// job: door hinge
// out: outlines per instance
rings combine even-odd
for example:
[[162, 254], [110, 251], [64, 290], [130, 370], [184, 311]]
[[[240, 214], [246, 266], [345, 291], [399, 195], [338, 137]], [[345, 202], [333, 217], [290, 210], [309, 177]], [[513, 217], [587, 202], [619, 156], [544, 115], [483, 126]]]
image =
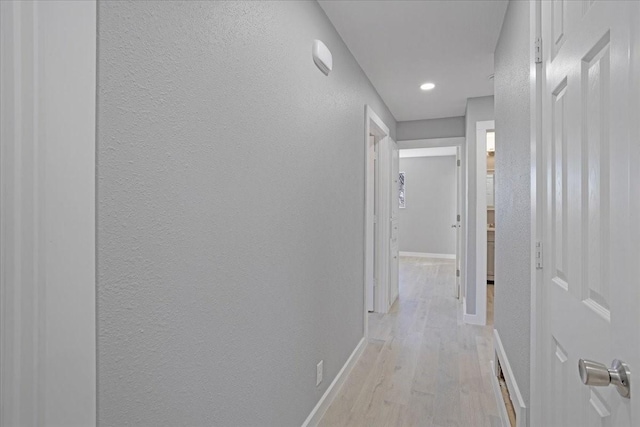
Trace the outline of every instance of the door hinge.
[[460, 277], [460, 269], [457, 269], [456, 272], [456, 277]]
[[536, 269], [540, 270], [543, 269], [543, 249], [542, 242], [537, 241], [539, 242], [536, 242]]
[[534, 44], [535, 56], [535, 64], [542, 63], [542, 41], [541, 37], [537, 37], [535, 40]]
[[457, 222], [460, 222], [461, 220], [461, 216], [459, 213], [457, 216]]
[[378, 153], [374, 151], [374, 152], [373, 156], [374, 160], [378, 160]]
[[461, 161], [459, 158], [457, 161], [457, 165], [458, 167], [461, 166]]

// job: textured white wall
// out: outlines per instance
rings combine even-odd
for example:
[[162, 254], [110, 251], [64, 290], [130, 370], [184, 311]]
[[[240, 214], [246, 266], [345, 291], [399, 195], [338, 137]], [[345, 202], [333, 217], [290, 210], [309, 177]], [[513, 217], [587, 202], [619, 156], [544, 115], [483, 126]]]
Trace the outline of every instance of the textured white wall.
[[405, 172], [406, 186], [406, 208], [399, 210], [399, 246], [401, 251], [443, 254], [456, 254], [456, 230], [450, 227], [456, 221], [456, 161], [455, 156], [441, 156], [439, 157], [424, 157], [400, 158], [400, 171]]
[[465, 136], [465, 117], [453, 117], [411, 121], [402, 121], [397, 123], [397, 137], [398, 141], [422, 139], [459, 137]]
[[496, 177], [495, 309], [495, 326], [499, 333], [506, 353], [525, 402], [528, 406], [530, 391], [530, 352], [531, 234], [530, 164], [531, 158], [530, 131], [530, 77], [529, 50], [532, 37], [529, 33], [530, 6], [528, 2], [510, 1], [495, 55]]
[[[98, 79], [98, 260], [98, 414], [100, 426], [167, 426], [188, 425], [245, 426], [295, 426], [303, 422], [363, 336], [364, 146], [364, 104], [370, 104], [395, 134], [394, 119], [316, 2], [99, 2]], [[311, 44], [314, 38], [322, 39], [333, 53], [334, 71], [326, 78], [311, 61]], [[316, 388], [316, 364], [324, 359], [324, 382]]]
[[494, 96], [471, 98], [467, 99], [466, 120], [466, 135], [465, 156], [467, 160], [466, 165], [466, 194], [467, 198], [466, 213], [466, 245], [467, 249], [466, 264], [466, 305], [468, 314], [476, 314], [476, 256], [475, 252], [476, 242], [476, 210], [477, 196], [476, 187], [477, 177], [476, 156], [477, 150], [487, 151], [483, 141], [479, 145], [476, 141], [476, 122], [494, 120]]

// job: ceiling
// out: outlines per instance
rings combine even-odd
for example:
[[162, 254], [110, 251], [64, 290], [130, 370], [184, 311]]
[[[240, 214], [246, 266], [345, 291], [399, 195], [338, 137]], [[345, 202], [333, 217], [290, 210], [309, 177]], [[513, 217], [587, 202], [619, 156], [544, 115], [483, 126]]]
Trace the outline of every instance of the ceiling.
[[[443, 1], [353, 1], [319, 0], [320, 4], [354, 56], [397, 120], [402, 121], [458, 116], [465, 115], [466, 98], [493, 95], [493, 81], [488, 78], [493, 72], [493, 54], [499, 35], [508, 1], [499, 0]], [[420, 91], [420, 84], [431, 81], [437, 86], [431, 91]]]

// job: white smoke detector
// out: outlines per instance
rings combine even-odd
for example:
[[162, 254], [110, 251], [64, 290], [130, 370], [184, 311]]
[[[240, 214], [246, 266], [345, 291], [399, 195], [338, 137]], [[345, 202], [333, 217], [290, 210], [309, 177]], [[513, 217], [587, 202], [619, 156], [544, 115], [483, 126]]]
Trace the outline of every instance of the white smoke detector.
[[321, 71], [327, 76], [332, 69], [332, 55], [328, 48], [322, 41], [318, 40], [314, 40], [313, 44], [312, 53], [314, 62]]

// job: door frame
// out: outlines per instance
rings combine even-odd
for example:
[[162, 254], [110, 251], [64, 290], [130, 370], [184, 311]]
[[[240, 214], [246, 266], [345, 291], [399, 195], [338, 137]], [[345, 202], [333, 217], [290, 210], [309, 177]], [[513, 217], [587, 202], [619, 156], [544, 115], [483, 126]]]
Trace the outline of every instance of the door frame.
[[[399, 159], [400, 149], [397, 142], [389, 137], [390, 163], [389, 214], [389, 275], [389, 281], [387, 305], [389, 310], [399, 297], [399, 233]], [[395, 235], [396, 240], [393, 242], [394, 233], [394, 229], [396, 230]]]
[[475, 314], [467, 314], [466, 305], [466, 297], [463, 301], [464, 310], [463, 317], [465, 323], [481, 325], [486, 325], [487, 309], [487, 202], [486, 194], [487, 166], [486, 133], [495, 129], [495, 120], [476, 122], [476, 142], [478, 146], [475, 159], [476, 163], [476, 204], [475, 208], [476, 220], [476, 246], [474, 249], [476, 261], [476, 267], [475, 272], [470, 273], [475, 275]]
[[[535, 43], [530, 43], [529, 61], [530, 67], [530, 136], [531, 162], [530, 168], [531, 198], [530, 249], [531, 258], [530, 263], [530, 295], [531, 301], [530, 324], [530, 380], [529, 425], [540, 425], [543, 419], [542, 412], [542, 396], [545, 391], [541, 389], [540, 376], [540, 367], [543, 359], [542, 350], [543, 329], [542, 324], [545, 317], [541, 312], [542, 308], [543, 288], [543, 277], [542, 270], [537, 267], [536, 254], [538, 250], [537, 244], [542, 241], [543, 195], [544, 183], [542, 169], [543, 154], [542, 149], [542, 113], [544, 62], [536, 63], [537, 53]], [[542, 9], [541, 0], [530, 1], [530, 12], [529, 33], [536, 39], [542, 36], [542, 23], [541, 19]]]
[[467, 250], [464, 237], [466, 232], [466, 206], [467, 202], [465, 185], [466, 163], [465, 152], [464, 147], [466, 143], [465, 136], [459, 137], [435, 138], [397, 141], [399, 150], [426, 148], [456, 147], [456, 159], [461, 161], [457, 168], [456, 175], [458, 196], [457, 194], [457, 215], [460, 215], [460, 221], [457, 221], [458, 226], [456, 241], [459, 235], [460, 244], [456, 243], [457, 248], [456, 261], [457, 267], [460, 271], [460, 276], [456, 278], [456, 288], [452, 294], [453, 296], [458, 295], [458, 300], [462, 303], [466, 290], [462, 284], [466, 283], [466, 258]]
[[95, 220], [96, 112], [97, 5], [95, 0], [79, 2], [0, 2], [0, 106], [1, 137], [0, 174], [0, 346], [0, 425], [96, 425], [96, 349], [96, 224]]
[[[370, 284], [375, 278], [374, 287], [374, 312], [386, 313], [388, 309], [389, 279], [389, 268], [390, 206], [389, 202], [390, 194], [390, 181], [391, 157], [389, 140], [390, 136], [389, 128], [369, 105], [365, 105], [364, 159], [365, 163], [365, 204], [364, 273], [364, 306], [365, 336], [368, 330], [368, 317], [367, 300]], [[369, 159], [372, 154], [369, 139], [369, 135], [374, 135], [377, 155], [377, 181], [379, 185], [373, 189], [375, 196], [369, 195], [371, 183], [376, 182], [376, 177], [369, 166]], [[375, 214], [377, 220], [374, 224], [374, 197], [378, 201]], [[373, 269], [375, 264], [376, 271], [374, 276]], [[376, 239], [374, 252], [374, 234]]]
[[463, 153], [462, 146], [456, 146], [456, 216], [456, 282], [454, 291], [454, 295], [458, 300], [462, 300], [463, 296], [462, 286], [463, 280], [463, 259], [462, 254], [464, 250], [463, 227], [463, 217], [462, 212], [464, 211], [463, 182]]

